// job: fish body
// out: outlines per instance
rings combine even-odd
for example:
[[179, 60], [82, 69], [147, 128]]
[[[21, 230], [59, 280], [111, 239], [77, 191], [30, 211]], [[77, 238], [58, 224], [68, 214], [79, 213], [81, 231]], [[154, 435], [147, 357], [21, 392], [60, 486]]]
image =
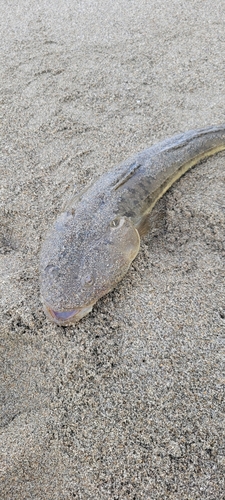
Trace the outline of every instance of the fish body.
[[64, 212], [58, 217], [47, 235], [42, 247], [40, 261], [41, 283], [41, 294], [47, 316], [57, 324], [64, 325], [75, 323], [91, 311], [94, 304], [104, 295], [113, 289], [126, 273], [140, 248], [140, 237], [147, 232], [149, 225], [149, 216], [155, 204], [171, 186], [176, 181], [188, 170], [202, 160], [225, 149], [225, 124], [186, 132], [168, 139], [138, 153], [102, 176], [88, 188], [70, 200]]

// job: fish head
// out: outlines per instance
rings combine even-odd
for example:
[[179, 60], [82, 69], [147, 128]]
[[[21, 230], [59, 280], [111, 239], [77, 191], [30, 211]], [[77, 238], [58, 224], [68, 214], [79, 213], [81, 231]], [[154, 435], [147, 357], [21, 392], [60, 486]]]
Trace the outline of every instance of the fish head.
[[130, 219], [124, 216], [111, 217], [108, 221], [102, 220], [100, 224], [96, 224], [87, 219], [83, 221], [66, 213], [60, 216], [44, 241], [41, 253], [41, 293], [45, 311], [48, 317], [57, 324], [64, 325], [75, 323], [91, 311], [94, 304], [103, 296], [113, 289], [126, 273], [131, 263], [138, 253], [140, 245], [140, 238], [137, 230]]

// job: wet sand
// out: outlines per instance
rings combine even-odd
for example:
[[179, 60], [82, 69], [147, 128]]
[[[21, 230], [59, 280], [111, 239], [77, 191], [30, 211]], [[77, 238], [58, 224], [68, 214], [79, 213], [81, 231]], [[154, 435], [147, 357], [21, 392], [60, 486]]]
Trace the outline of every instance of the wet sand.
[[94, 499], [99, 500], [154, 499], [224, 499], [225, 480], [224, 355], [225, 311], [224, 301], [225, 211], [225, 153], [218, 154], [192, 170], [173, 186], [156, 208], [163, 216], [142, 242], [141, 249], [128, 274], [115, 290], [96, 304], [92, 313], [75, 326], [62, 328], [48, 322], [43, 312], [40, 298], [38, 265], [40, 248], [47, 229], [74, 188], [79, 191], [89, 182], [134, 153], [176, 133], [225, 121], [224, 87], [225, 47], [224, 29], [225, 3], [195, 0], [184, 2], [123, 0], [124, 2], [58, 0], [54, 2], [19, 0], [16, 5], [6, 0], [2, 3], [0, 20], [1, 38], [0, 70], [1, 74], [1, 135], [2, 139], [0, 205], [0, 304], [2, 357], [1, 380], [1, 499], [18, 499]]

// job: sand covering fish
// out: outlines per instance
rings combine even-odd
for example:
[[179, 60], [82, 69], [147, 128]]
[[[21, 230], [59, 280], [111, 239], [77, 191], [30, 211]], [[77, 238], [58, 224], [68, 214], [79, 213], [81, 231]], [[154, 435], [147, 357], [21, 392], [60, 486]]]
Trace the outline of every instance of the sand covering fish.
[[89, 187], [69, 201], [63, 213], [59, 215], [46, 237], [42, 247], [40, 261], [41, 285], [41, 293], [45, 311], [49, 319], [60, 325], [72, 324], [78, 321], [92, 310], [94, 304], [103, 296], [112, 290], [125, 275], [140, 248], [140, 239], [149, 229], [151, 212], [156, 203], [171, 186], [178, 179], [197, 163], [216, 153], [225, 149], [225, 124], [186, 132], [168, 139], [138, 153], [102, 176]]

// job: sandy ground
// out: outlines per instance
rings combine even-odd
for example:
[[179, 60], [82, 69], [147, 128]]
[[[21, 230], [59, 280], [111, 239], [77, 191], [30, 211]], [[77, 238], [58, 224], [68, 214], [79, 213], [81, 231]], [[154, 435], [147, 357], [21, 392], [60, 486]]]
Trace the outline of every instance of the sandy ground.
[[1, 376], [1, 499], [43, 499], [47, 500], [76, 499], [117, 500], [134, 499], [215, 500], [224, 499], [225, 478], [224, 347], [225, 321], [224, 292], [225, 154], [221, 153], [192, 170], [175, 185], [159, 204], [164, 211], [163, 221], [143, 240], [140, 253], [126, 277], [116, 289], [97, 304], [92, 313], [76, 326], [63, 328], [49, 323], [44, 316], [40, 299], [38, 264], [40, 247], [47, 229], [61, 209], [63, 203], [75, 185], [79, 191], [85, 184], [135, 152], [173, 134], [190, 129], [225, 122], [224, 84], [225, 78], [225, 1], [129, 0], [112, 2], [108, 0], [9, 1], [3, 0], [1, 4], [0, 26], [1, 32], [1, 110], [2, 146], [1, 167], [0, 282], [2, 363]]

